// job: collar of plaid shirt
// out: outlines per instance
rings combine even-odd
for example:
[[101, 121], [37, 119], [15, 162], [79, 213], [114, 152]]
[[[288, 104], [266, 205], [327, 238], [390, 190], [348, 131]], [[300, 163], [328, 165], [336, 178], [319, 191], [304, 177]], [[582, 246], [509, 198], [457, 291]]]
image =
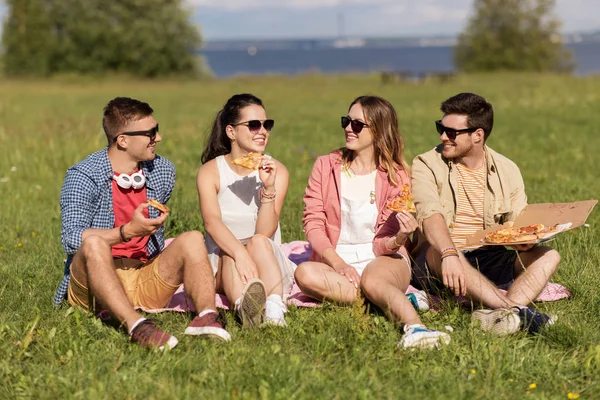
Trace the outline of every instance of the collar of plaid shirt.
[[[108, 147], [91, 154], [84, 160], [71, 167], [67, 171], [61, 194], [61, 214], [62, 228], [61, 237], [63, 247], [68, 257], [65, 263], [63, 278], [53, 300], [55, 305], [60, 305], [66, 296], [69, 280], [70, 271], [69, 267], [73, 256], [81, 244], [82, 231], [89, 228], [106, 229], [114, 229], [114, 221], [112, 193], [112, 181], [113, 171], [108, 156]], [[164, 205], [168, 202], [175, 184], [175, 167], [170, 161], [157, 155], [154, 160], [141, 163], [141, 167], [146, 179], [147, 197], [156, 199]], [[156, 256], [164, 246], [164, 225], [151, 237], [148, 243], [148, 253], [150, 257]], [[149, 218], [158, 218], [159, 212], [153, 208], [149, 208]], [[88, 207], [81, 207], [85, 203]]]

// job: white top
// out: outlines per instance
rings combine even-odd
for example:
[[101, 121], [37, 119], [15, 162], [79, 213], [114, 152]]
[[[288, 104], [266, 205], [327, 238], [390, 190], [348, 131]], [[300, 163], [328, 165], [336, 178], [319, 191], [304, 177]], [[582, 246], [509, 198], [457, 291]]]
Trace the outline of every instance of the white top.
[[[235, 173], [227, 163], [223, 155], [216, 158], [219, 175], [219, 184], [218, 201], [222, 217], [222, 221], [238, 240], [243, 242], [255, 235], [256, 224], [260, 201], [259, 190], [263, 186], [259, 176], [258, 171], [252, 171], [248, 176], [241, 176]], [[219, 250], [213, 239], [207, 233], [206, 238], [206, 243], [208, 252], [218, 254]], [[277, 229], [271, 238], [277, 245], [281, 245], [281, 236], [279, 223]]]
[[375, 202], [375, 190], [376, 170], [367, 175], [356, 175], [342, 171], [341, 178], [341, 230], [338, 245], [355, 244], [371, 244], [375, 236], [375, 229], [378, 213], [377, 206]]

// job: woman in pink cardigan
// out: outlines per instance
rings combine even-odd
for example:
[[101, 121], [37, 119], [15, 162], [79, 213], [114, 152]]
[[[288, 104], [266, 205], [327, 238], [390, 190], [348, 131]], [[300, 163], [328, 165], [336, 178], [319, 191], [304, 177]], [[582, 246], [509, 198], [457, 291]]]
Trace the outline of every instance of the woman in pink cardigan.
[[309, 179], [304, 198], [305, 207], [303, 221], [306, 237], [312, 247], [311, 261], [300, 264], [295, 272], [295, 280], [304, 293], [316, 299], [349, 304], [356, 300], [359, 287], [368, 299], [387, 313], [391, 320], [404, 322], [405, 333], [399, 343], [401, 347], [436, 347], [440, 342], [448, 343], [450, 338], [447, 334], [427, 329], [422, 323], [417, 312], [405, 295], [411, 276], [410, 263], [406, 247], [410, 236], [418, 227], [416, 219], [408, 212], [393, 212], [385, 207], [410, 180], [403, 153], [404, 145], [398, 127], [398, 118], [393, 106], [383, 98], [372, 96], [360, 96], [352, 102], [347, 116], [341, 117], [345, 135], [345, 147], [317, 159]]

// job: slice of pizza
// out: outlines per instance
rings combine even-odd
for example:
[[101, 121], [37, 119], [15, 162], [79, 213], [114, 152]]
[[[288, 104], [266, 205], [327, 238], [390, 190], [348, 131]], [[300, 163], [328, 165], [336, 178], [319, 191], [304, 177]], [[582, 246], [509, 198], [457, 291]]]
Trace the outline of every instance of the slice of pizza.
[[405, 211], [415, 213], [416, 209], [414, 205], [413, 198], [409, 184], [405, 184], [401, 190], [398, 196], [394, 198], [388, 203], [386, 207], [391, 210], [396, 212]]
[[161, 203], [154, 199], [148, 199], [148, 203], [154, 208], [164, 213], [168, 213], [169, 212], [169, 208], [165, 205], [161, 204]]
[[246, 155], [237, 158], [232, 161], [233, 164], [242, 166], [242, 167], [253, 170], [258, 170], [262, 163], [262, 154], [258, 153], [251, 152]]

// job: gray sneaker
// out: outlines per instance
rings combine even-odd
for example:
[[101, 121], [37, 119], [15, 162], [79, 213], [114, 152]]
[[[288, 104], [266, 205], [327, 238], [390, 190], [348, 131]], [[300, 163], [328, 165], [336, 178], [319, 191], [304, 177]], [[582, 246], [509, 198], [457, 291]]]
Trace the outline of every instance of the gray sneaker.
[[493, 310], [486, 309], [473, 311], [472, 316], [472, 323], [479, 323], [483, 331], [491, 333], [498, 336], [503, 336], [515, 333], [520, 330], [521, 320], [517, 312], [513, 309], [502, 308]]
[[264, 310], [267, 296], [266, 294], [266, 290], [262, 281], [256, 278], [248, 281], [242, 293], [240, 305], [238, 311], [242, 324], [242, 328], [250, 328], [259, 327], [264, 316]]

